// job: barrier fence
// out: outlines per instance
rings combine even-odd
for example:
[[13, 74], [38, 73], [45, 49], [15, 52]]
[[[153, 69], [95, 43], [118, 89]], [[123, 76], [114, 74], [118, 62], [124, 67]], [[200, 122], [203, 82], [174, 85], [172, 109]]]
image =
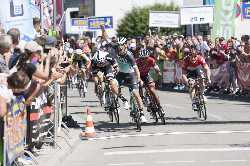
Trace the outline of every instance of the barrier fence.
[[[62, 148], [57, 141], [58, 137], [63, 137], [66, 142], [70, 146], [68, 139], [69, 139], [69, 130], [66, 125], [62, 121], [62, 117], [67, 115], [67, 88], [65, 85], [61, 85], [55, 82], [50, 86], [42, 90], [39, 94], [32, 102], [30, 106], [26, 106], [25, 102], [25, 98], [22, 96], [16, 96], [11, 102], [7, 104], [8, 111], [6, 116], [0, 120], [1, 136], [0, 146], [1, 154], [0, 159], [2, 164], [0, 165], [9, 166], [17, 162], [18, 157], [23, 157], [25, 154], [32, 158], [33, 163], [37, 165], [38, 163], [35, 156], [31, 153], [35, 146], [38, 149], [42, 147], [45, 143], [49, 143], [55, 148]], [[58, 135], [62, 130], [65, 136]]]

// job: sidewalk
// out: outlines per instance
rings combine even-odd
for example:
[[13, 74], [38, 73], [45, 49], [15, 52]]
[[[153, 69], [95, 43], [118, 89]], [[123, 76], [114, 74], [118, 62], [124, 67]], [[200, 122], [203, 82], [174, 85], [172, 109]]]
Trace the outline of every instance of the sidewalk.
[[[64, 160], [76, 147], [81, 141], [79, 137], [80, 132], [83, 128], [86, 118], [85, 111], [86, 113], [86, 106], [92, 107], [91, 106], [91, 104], [99, 104], [89, 101], [90, 97], [88, 95], [88, 101], [85, 100], [87, 99], [80, 99], [79, 96], [77, 89], [68, 89], [68, 115], [71, 115], [79, 124], [81, 128], [75, 129], [70, 128], [70, 135], [71, 139], [68, 139], [64, 132], [60, 131], [57, 138], [57, 142], [62, 148], [60, 149], [59, 147], [53, 148], [54, 147], [45, 144], [41, 150], [37, 152], [40, 155], [36, 158], [39, 164], [39, 166], [57, 166], [61, 164]], [[63, 137], [67, 138], [70, 145], [71, 146], [68, 145], [66, 141]]]

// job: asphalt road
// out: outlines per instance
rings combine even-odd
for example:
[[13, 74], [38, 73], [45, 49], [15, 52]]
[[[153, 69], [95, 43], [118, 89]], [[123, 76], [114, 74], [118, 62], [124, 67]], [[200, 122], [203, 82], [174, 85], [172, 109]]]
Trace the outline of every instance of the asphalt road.
[[94, 121], [96, 137], [89, 140], [79, 140], [72, 153], [62, 160], [62, 166], [81, 166], [85, 165], [92, 166], [138, 166], [136, 165], [149, 166], [167, 165], [176, 166], [218, 166], [250, 166], [250, 102], [224, 100], [214, 97], [208, 97], [208, 119], [204, 121], [199, 120], [195, 112], [191, 110], [191, 105], [188, 94], [184, 93], [176, 93], [164, 91], [158, 91], [163, 106], [167, 113], [167, 125], [155, 124], [148, 113], [145, 114], [149, 122], [142, 126], [142, 131], [138, 133], [135, 129], [135, 124], [130, 123], [129, 112], [122, 109], [120, 113], [120, 125], [110, 122], [106, 112], [101, 108], [97, 99], [93, 92], [93, 84], [89, 84], [89, 91], [86, 98], [80, 99], [76, 90], [69, 90], [69, 104], [68, 111], [81, 125], [84, 131], [86, 116], [86, 107], [90, 107]]

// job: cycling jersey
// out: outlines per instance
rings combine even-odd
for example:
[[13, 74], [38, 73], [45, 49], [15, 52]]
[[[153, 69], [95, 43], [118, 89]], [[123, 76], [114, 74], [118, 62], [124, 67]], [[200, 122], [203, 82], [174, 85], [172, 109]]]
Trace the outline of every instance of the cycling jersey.
[[136, 62], [134, 56], [133, 58], [133, 54], [129, 51], [127, 51], [127, 55], [121, 56], [116, 56], [116, 58], [119, 68], [120, 72], [125, 73], [133, 73], [135, 72], [134, 67], [136, 66]]
[[193, 71], [198, 69], [202, 69], [202, 66], [203, 68], [206, 64], [206, 61], [205, 60], [202, 56], [198, 55], [197, 55], [196, 59], [193, 63], [190, 58], [190, 57], [185, 58], [184, 61], [183, 69], [187, 71], [190, 70], [188, 71]]
[[90, 59], [85, 55], [74, 55], [73, 58], [73, 62], [77, 62], [77, 63], [79, 67], [79, 68], [83, 68], [81, 67], [87, 64], [87, 63]]
[[113, 58], [109, 56], [106, 56], [106, 61], [104, 65], [100, 66], [99, 65], [96, 60], [92, 59], [92, 74], [95, 75], [100, 71], [100, 72], [104, 73], [105, 77], [109, 79], [112, 79], [114, 77], [112, 65], [113, 67], [116, 63], [116, 60]]
[[146, 57], [148, 58], [140, 58], [136, 60], [137, 65], [139, 69], [141, 77], [143, 77], [147, 76], [151, 68], [153, 68], [156, 64], [156, 63], [155, 59], [151, 57]]

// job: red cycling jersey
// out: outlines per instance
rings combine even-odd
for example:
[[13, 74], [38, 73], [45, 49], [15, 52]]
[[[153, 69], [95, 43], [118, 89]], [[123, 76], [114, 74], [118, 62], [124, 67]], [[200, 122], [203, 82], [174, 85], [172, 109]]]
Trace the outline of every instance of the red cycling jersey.
[[183, 69], [185, 70], [189, 70], [194, 71], [192, 70], [200, 69], [206, 65], [206, 61], [205, 60], [202, 56], [198, 55], [197, 56], [195, 61], [191, 61], [190, 57], [185, 58], [184, 61]]
[[154, 58], [150, 57], [146, 57], [148, 58], [140, 58], [136, 60], [137, 65], [140, 72], [140, 74], [143, 78], [143, 76], [147, 76], [151, 68], [155, 66], [156, 62]]

